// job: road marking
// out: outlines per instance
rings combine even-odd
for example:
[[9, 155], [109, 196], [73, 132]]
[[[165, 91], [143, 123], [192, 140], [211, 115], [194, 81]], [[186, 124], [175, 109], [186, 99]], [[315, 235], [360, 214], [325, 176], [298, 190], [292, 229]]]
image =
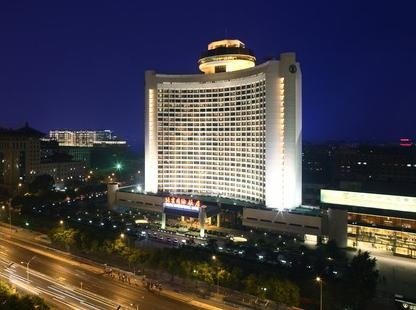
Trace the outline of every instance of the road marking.
[[80, 303], [92, 309], [102, 310], [102, 308], [95, 307], [95, 306], [86, 302], [82, 302]]
[[66, 292], [60, 289], [56, 288], [52, 286], [48, 286], [48, 288], [59, 293], [74, 299], [80, 302], [84, 301], [84, 299], [80, 298], [73, 294], [71, 294], [68, 292]]

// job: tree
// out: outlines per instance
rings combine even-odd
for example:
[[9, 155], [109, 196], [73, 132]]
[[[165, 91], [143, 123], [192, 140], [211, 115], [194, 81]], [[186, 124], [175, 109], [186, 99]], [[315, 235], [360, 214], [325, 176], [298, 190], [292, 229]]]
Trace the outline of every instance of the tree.
[[70, 229], [65, 229], [59, 228], [52, 232], [51, 237], [52, 241], [56, 243], [61, 246], [65, 247], [66, 250], [73, 248], [77, 245], [77, 238], [79, 234], [79, 231], [75, 229], [69, 228]]
[[6, 282], [0, 281], [0, 304], [1, 304], [6, 300], [7, 300], [9, 296], [13, 293], [9, 285], [8, 286]]
[[260, 282], [257, 276], [253, 274], [251, 274], [243, 281], [245, 286], [245, 287], [244, 291], [249, 294], [255, 295], [257, 296], [259, 292]]
[[359, 251], [357, 255], [353, 258], [346, 271], [341, 283], [339, 296], [342, 296], [342, 302], [345, 306], [349, 306], [353, 309], [365, 309], [366, 304], [375, 296], [379, 274], [378, 270], [376, 268], [376, 258], [371, 258], [368, 251], [363, 252]]
[[30, 299], [33, 306], [32, 309], [44, 310], [48, 310], [50, 309], [49, 307], [42, 298], [36, 295], [30, 295]]
[[233, 266], [231, 270], [229, 278], [226, 280], [225, 281], [225, 285], [230, 287], [234, 289], [241, 289], [242, 271], [239, 267], [235, 266]]
[[272, 279], [269, 284], [270, 290], [270, 294], [267, 295], [267, 297], [279, 303], [285, 304], [291, 306], [296, 306], [299, 304], [300, 298], [299, 288], [295, 284], [288, 280]]
[[47, 310], [51, 309], [47, 305], [43, 299], [38, 296], [34, 295], [24, 295], [22, 296], [15, 293], [12, 289], [6, 282], [0, 281], [0, 308], [6, 310], [13, 310], [17, 309], [22, 310], [31, 310], [36, 309], [43, 310]]

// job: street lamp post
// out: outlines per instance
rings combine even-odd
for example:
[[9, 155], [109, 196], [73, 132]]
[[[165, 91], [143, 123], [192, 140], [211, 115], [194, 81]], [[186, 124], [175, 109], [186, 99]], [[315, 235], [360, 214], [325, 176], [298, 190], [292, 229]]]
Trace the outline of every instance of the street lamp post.
[[8, 202], [8, 210], [9, 220], [9, 224], [10, 236], [12, 233], [11, 217], [11, 211], [12, 199], [9, 199]]
[[[31, 261], [35, 259], [36, 257], [37, 256], [32, 256], [31, 258], [26, 264], [27, 280], [29, 280], [29, 268]], [[23, 261], [22, 264], [24, 263]]]
[[[219, 294], [219, 270], [218, 266], [216, 266], [217, 274], [217, 294]], [[216, 256], [214, 255], [213, 254], [212, 259], [215, 263], [216, 259]]]
[[219, 269], [217, 266], [217, 296], [219, 293]]
[[320, 284], [320, 310], [323, 310], [323, 285], [322, 281], [323, 282], [321, 278], [320, 277], [316, 277], [316, 281]]
[[126, 240], [128, 242], [126, 242], [128, 247], [130, 247], [130, 240], [128, 236], [125, 235], [127, 234], [122, 233], [121, 232], [120, 237], [122, 240]]

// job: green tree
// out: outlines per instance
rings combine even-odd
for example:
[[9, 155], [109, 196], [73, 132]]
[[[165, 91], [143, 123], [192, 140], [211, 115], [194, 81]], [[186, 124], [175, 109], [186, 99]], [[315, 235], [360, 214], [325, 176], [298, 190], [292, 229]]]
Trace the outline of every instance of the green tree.
[[12, 289], [6, 282], [0, 281], [0, 309], [9, 310], [31, 310], [35, 309], [44, 310], [48, 310], [49, 308], [43, 299], [38, 296], [34, 295], [24, 295], [22, 296], [15, 293]]
[[352, 259], [341, 282], [339, 296], [342, 296], [342, 303], [347, 306], [355, 310], [366, 308], [366, 304], [375, 296], [379, 274], [378, 270], [376, 268], [376, 258], [371, 258], [368, 251], [363, 252], [359, 251], [357, 255]]
[[244, 283], [244, 291], [249, 294], [256, 295], [256, 296], [259, 294], [260, 282], [257, 276], [253, 274], [251, 274], [243, 281]]
[[291, 306], [296, 306], [299, 304], [300, 298], [299, 288], [292, 282], [288, 280], [272, 279], [269, 282], [270, 291], [269, 289], [268, 292], [267, 297], [279, 303], [284, 304]]
[[68, 250], [75, 248], [77, 245], [77, 238], [79, 234], [79, 231], [75, 229], [71, 228], [67, 229], [60, 228], [55, 230], [54, 230], [51, 235], [51, 239], [52, 241]]
[[47, 310], [51, 309], [49, 307], [42, 298], [36, 295], [31, 295], [30, 298], [33, 305], [35, 309], [42, 310]]
[[13, 293], [9, 285], [8, 286], [6, 282], [0, 281], [0, 304], [1, 304], [8, 299], [9, 296], [13, 294]]

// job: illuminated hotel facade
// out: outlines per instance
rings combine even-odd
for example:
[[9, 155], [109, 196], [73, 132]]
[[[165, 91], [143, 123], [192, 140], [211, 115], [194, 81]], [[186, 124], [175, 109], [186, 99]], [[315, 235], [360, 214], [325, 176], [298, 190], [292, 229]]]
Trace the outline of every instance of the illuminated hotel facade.
[[271, 60], [255, 67], [255, 56], [239, 40], [223, 40], [210, 43], [207, 50], [199, 60], [199, 68], [205, 74], [181, 75], [158, 74], [153, 71], [146, 71], [145, 108], [145, 191], [149, 193], [168, 193], [174, 195], [194, 195], [219, 197], [248, 202], [274, 209], [292, 209], [301, 205], [301, 157], [302, 125], [301, 70], [294, 53], [283, 53], [278, 60]]

